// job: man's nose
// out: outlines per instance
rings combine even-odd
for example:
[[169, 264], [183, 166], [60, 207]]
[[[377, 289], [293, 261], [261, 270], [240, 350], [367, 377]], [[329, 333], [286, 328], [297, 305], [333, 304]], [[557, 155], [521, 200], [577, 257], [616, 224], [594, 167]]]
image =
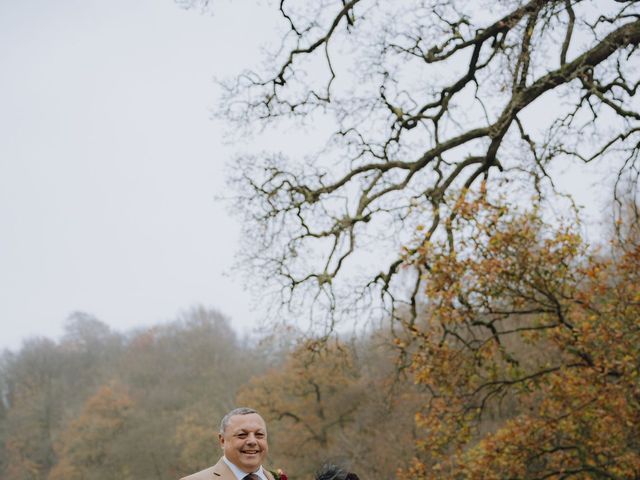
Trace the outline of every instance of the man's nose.
[[251, 433], [247, 437], [247, 443], [252, 444], [257, 443], [257, 440], [255, 435]]

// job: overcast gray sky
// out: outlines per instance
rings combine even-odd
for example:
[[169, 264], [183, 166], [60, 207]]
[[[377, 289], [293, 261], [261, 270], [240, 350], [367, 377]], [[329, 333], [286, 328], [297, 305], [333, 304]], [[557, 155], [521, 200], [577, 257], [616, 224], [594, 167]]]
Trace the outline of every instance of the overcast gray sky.
[[19, 348], [24, 338], [36, 335], [57, 338], [70, 312], [87, 311], [118, 330], [164, 322], [195, 303], [218, 308], [243, 329], [257, 320], [238, 278], [224, 276], [231, 266], [238, 233], [237, 219], [230, 219], [225, 205], [213, 201], [225, 188], [223, 166], [233, 153], [233, 146], [222, 146], [220, 125], [210, 119], [218, 90], [212, 78], [228, 76], [250, 65], [264, 39], [264, 13], [253, 5], [250, 14], [221, 0], [213, 16], [180, 9], [172, 0], [0, 0], [0, 277], [0, 347]]
[[[216, 0], [214, 16], [180, 8], [171, 0], [0, 0], [0, 347], [19, 348], [24, 338], [39, 335], [55, 338], [62, 332], [65, 319], [74, 311], [85, 311], [121, 331], [169, 320], [196, 303], [219, 309], [230, 317], [239, 331], [248, 329], [261, 318], [237, 276], [229, 275], [240, 232], [236, 221], [214, 197], [225, 194], [225, 166], [238, 147], [222, 143], [222, 125], [210, 118], [219, 91], [212, 79], [232, 76], [262, 59], [259, 49], [274, 38], [275, 9], [267, 9], [263, 2]], [[568, 172], [558, 183], [575, 193], [579, 204], [594, 202], [593, 192], [584, 187], [602, 179], [597, 175], [586, 178], [584, 168]], [[288, 147], [306, 148], [308, 139], [292, 145], [285, 132]], [[267, 141], [276, 148], [280, 141], [272, 135]]]

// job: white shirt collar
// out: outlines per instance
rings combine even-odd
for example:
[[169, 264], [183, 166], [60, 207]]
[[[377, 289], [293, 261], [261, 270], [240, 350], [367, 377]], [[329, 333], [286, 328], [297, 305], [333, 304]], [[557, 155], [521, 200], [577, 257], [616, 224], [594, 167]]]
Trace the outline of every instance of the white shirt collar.
[[[223, 460], [228, 467], [230, 468], [237, 480], [242, 480], [248, 473], [243, 471], [230, 461], [223, 455]], [[250, 473], [253, 473], [259, 476], [263, 480], [268, 480], [261, 465], [258, 470]]]

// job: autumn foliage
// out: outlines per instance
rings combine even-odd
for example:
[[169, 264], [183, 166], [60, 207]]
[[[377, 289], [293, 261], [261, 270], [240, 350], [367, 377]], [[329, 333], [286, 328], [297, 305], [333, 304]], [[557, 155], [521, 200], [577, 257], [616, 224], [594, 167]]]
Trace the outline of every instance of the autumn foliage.
[[258, 354], [239, 342], [225, 317], [215, 311], [194, 307], [173, 322], [124, 335], [110, 330], [106, 325], [87, 314], [74, 314], [67, 323], [65, 335], [59, 342], [43, 339], [29, 340], [17, 353], [6, 351], [0, 357], [0, 478], [8, 480], [101, 480], [137, 478], [176, 479], [210, 465], [219, 455], [216, 439], [217, 424], [224, 413], [234, 406], [236, 390], [249, 379], [248, 365], [253, 365], [250, 372], [257, 375], [263, 362], [254, 360]]
[[395, 370], [395, 355], [390, 345], [390, 339], [378, 333], [364, 336], [359, 342], [334, 339], [324, 342], [316, 340], [301, 341], [284, 360], [283, 364], [256, 377], [239, 392], [238, 403], [256, 406], [268, 422], [272, 456], [277, 465], [282, 465], [291, 478], [313, 478], [313, 472], [327, 461], [346, 465], [354, 471], [367, 471], [371, 478], [392, 478], [397, 468], [410, 460], [415, 444], [413, 413], [420, 403], [421, 397], [410, 381], [398, 382]]
[[608, 255], [590, 253], [573, 227], [543, 221], [537, 210], [517, 214], [517, 209], [493, 204], [482, 196], [458, 202], [449, 230], [453, 238], [421, 244], [411, 262], [422, 262], [430, 272], [424, 277], [426, 304], [422, 321], [406, 325], [412, 333], [412, 369], [416, 381], [428, 390], [422, 410], [416, 414], [416, 424], [425, 435], [420, 444], [423, 452], [414, 459], [412, 466], [401, 473], [401, 478], [471, 478], [475, 479], [532, 478], [640, 478], [640, 245], [624, 241], [613, 242]]
[[59, 452], [60, 460], [48, 476], [48, 480], [78, 480], [95, 477], [97, 473], [108, 471], [123, 478], [127, 478], [127, 471], [114, 453], [120, 440], [119, 436], [123, 433], [127, 425], [127, 418], [130, 412], [133, 402], [126, 390], [116, 384], [102, 386], [96, 394], [89, 398], [78, 418], [72, 421], [62, 434], [59, 443]]

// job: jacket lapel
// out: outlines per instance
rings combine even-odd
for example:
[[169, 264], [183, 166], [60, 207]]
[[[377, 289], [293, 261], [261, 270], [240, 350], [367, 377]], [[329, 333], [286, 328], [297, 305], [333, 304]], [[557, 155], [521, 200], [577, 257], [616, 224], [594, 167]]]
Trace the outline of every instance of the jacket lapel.
[[233, 473], [223, 460], [221, 457], [217, 464], [213, 468], [213, 473], [212, 478], [215, 480], [236, 480], [235, 476]]
[[[212, 469], [212, 480], [236, 480], [235, 476], [231, 470], [223, 460], [223, 458], [221, 458]], [[263, 467], [266, 477], [270, 480], [274, 480], [273, 476], [267, 469]]]

